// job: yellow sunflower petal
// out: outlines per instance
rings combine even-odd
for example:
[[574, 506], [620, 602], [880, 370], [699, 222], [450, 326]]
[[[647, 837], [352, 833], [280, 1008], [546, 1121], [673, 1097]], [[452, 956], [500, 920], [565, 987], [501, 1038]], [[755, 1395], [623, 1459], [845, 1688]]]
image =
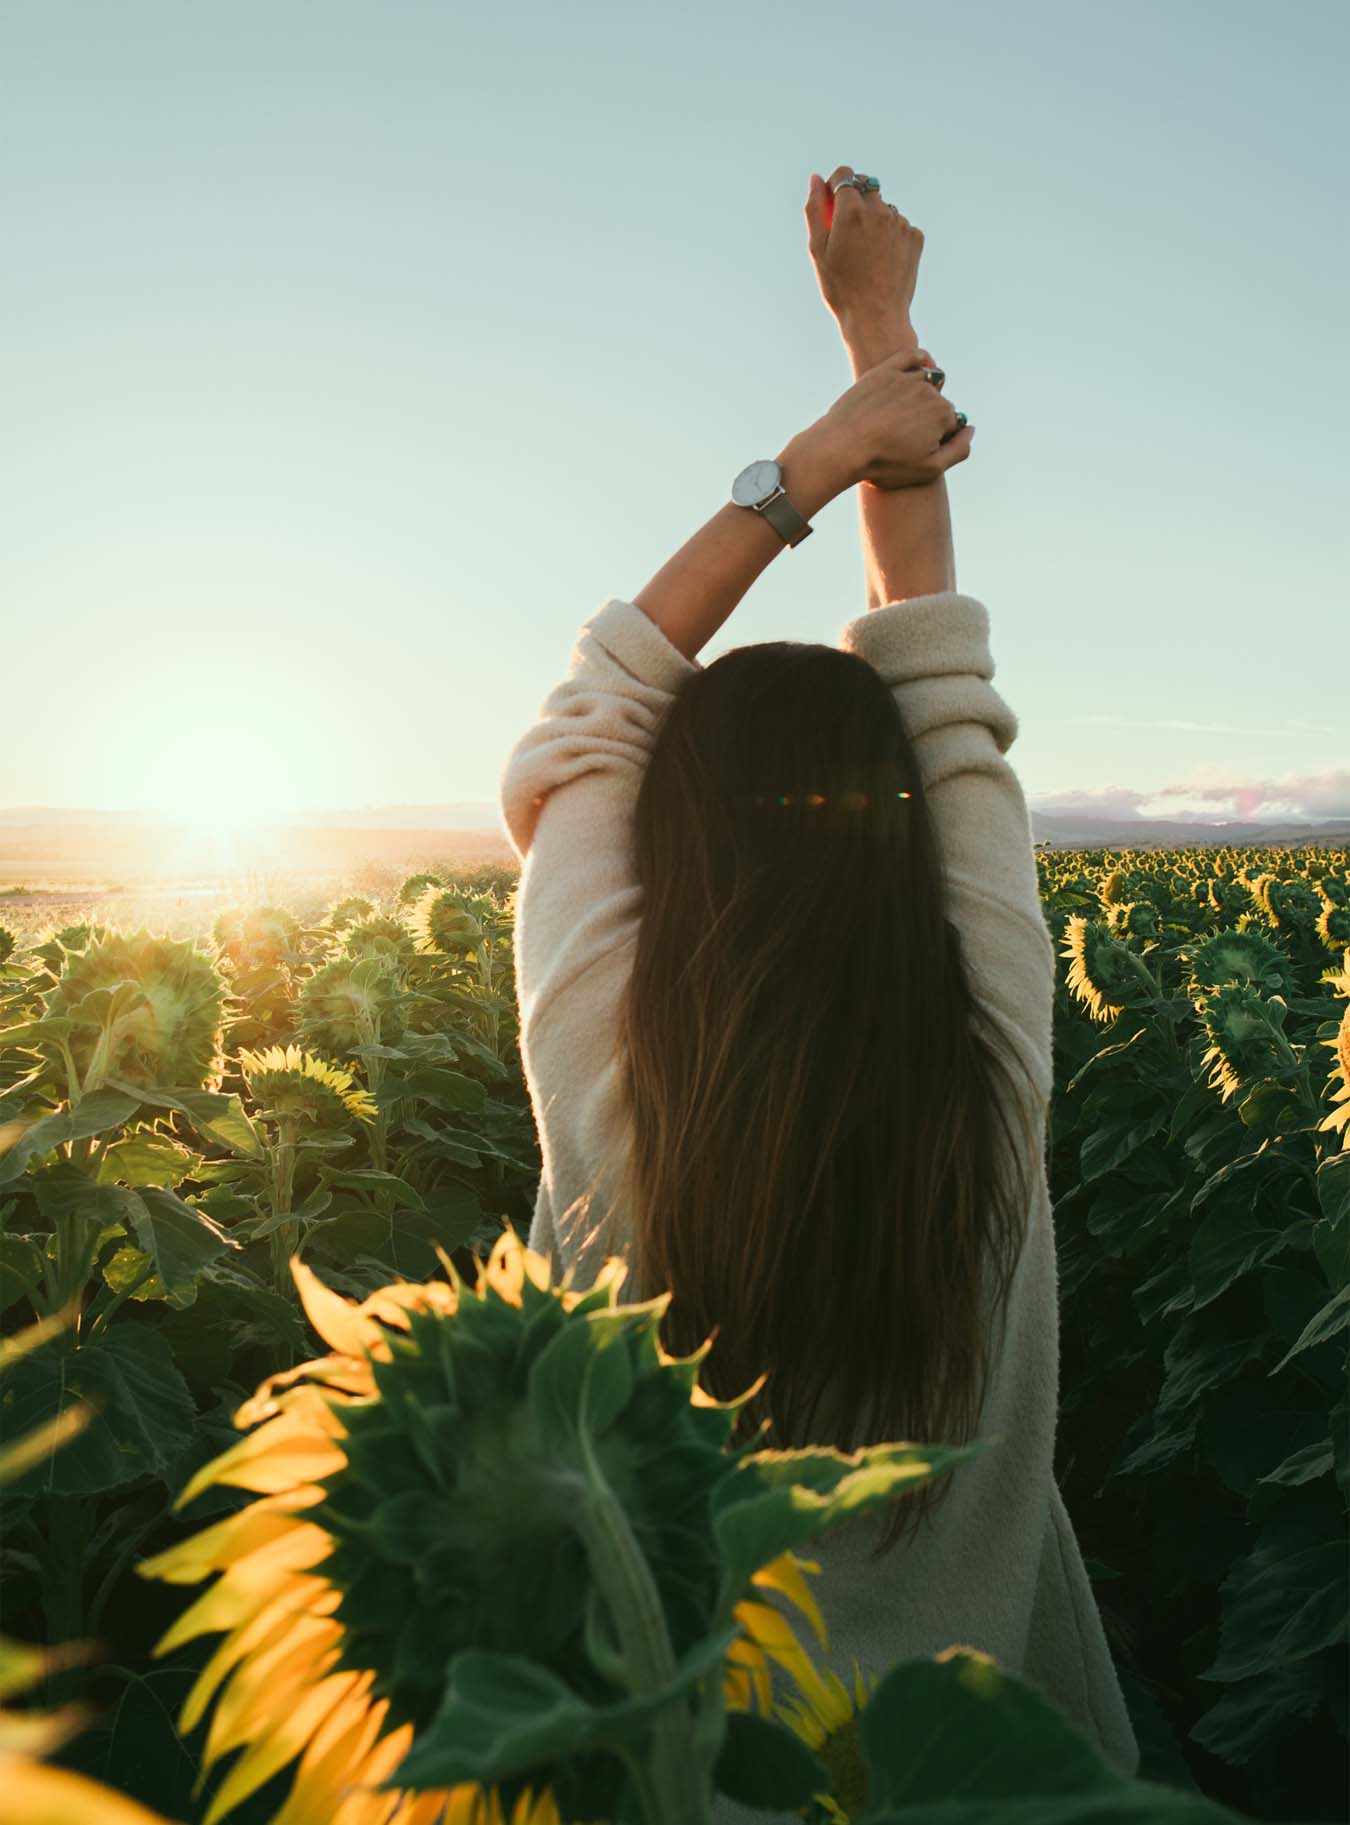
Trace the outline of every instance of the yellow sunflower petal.
[[132, 1800], [92, 1780], [69, 1771], [42, 1763], [0, 1756], [0, 1790], [5, 1794], [5, 1817], [23, 1825], [70, 1825], [73, 1819], [84, 1825], [168, 1825], [161, 1815], [153, 1813]]
[[284, 1413], [254, 1431], [202, 1468], [190, 1480], [172, 1506], [177, 1513], [205, 1489], [220, 1482], [264, 1494], [279, 1493], [300, 1484], [312, 1483], [344, 1467], [347, 1455], [333, 1438], [316, 1431], [308, 1418]]
[[305, 1312], [312, 1326], [331, 1348], [344, 1356], [360, 1358], [379, 1334], [373, 1321], [362, 1316], [356, 1303], [326, 1286], [311, 1269], [296, 1257], [291, 1258], [290, 1267]]
[[760, 1587], [777, 1590], [804, 1613], [811, 1625], [823, 1652], [828, 1652], [829, 1646], [826, 1624], [816, 1601], [802, 1574], [807, 1568], [818, 1574], [821, 1568], [819, 1562], [800, 1559], [793, 1553], [786, 1552], [759, 1569], [752, 1577], [752, 1582]]
[[813, 1702], [828, 1702], [829, 1694], [810, 1658], [802, 1648], [789, 1624], [779, 1611], [770, 1606], [743, 1599], [733, 1610], [734, 1618], [751, 1639], [755, 1641], [769, 1657], [785, 1669]]
[[263, 1562], [256, 1554], [242, 1571], [232, 1567], [213, 1584], [173, 1623], [151, 1652], [157, 1657], [203, 1633], [227, 1632], [241, 1626], [264, 1605], [287, 1593], [293, 1594], [299, 1607], [304, 1608], [306, 1595], [329, 1588], [325, 1580], [300, 1573], [288, 1575]]
[[237, 1673], [220, 1695], [214, 1710], [202, 1756], [202, 1771], [209, 1769], [222, 1755], [252, 1738], [256, 1742], [270, 1733], [284, 1713], [323, 1681], [341, 1652], [342, 1626], [332, 1618], [295, 1618], [290, 1629], [251, 1656], [246, 1669]]
[[[335, 1355], [309, 1360], [265, 1379], [234, 1413], [234, 1424], [241, 1429], [253, 1427], [286, 1412], [310, 1418], [317, 1429], [333, 1437], [345, 1437], [345, 1428], [326, 1397], [334, 1393], [369, 1399], [376, 1389], [368, 1360]], [[303, 1393], [297, 1384], [310, 1384]]]
[[189, 1733], [201, 1721], [208, 1703], [228, 1673], [247, 1655], [265, 1652], [290, 1629], [298, 1616], [327, 1616], [339, 1606], [342, 1593], [335, 1587], [320, 1586], [306, 1597], [289, 1590], [264, 1606], [224, 1637], [198, 1677], [184, 1702], [178, 1722], [180, 1734]]
[[[360, 1784], [341, 1804], [330, 1825], [383, 1825], [404, 1802], [398, 1792], [379, 1793], [374, 1790], [392, 1774], [411, 1748], [414, 1734], [412, 1724], [406, 1724], [376, 1740], [360, 1773]], [[387, 1710], [387, 1701], [381, 1701], [381, 1711]]]
[[298, 1527], [292, 1511], [322, 1497], [323, 1491], [316, 1489], [302, 1501], [296, 1501], [297, 1491], [288, 1490], [252, 1504], [193, 1535], [141, 1564], [141, 1575], [176, 1583], [198, 1583], [212, 1572], [241, 1561], [256, 1549], [294, 1531]]
[[285, 1802], [273, 1818], [270, 1825], [311, 1825], [315, 1820], [327, 1825], [346, 1787], [359, 1775], [365, 1758], [378, 1735], [382, 1714], [369, 1700], [369, 1689], [375, 1677], [373, 1670], [361, 1673], [351, 1691], [336, 1705], [306, 1745]]
[[287, 1706], [281, 1695], [272, 1695], [276, 1727], [253, 1741], [232, 1768], [213, 1799], [202, 1825], [213, 1825], [295, 1758], [331, 1709], [349, 1692], [360, 1676], [352, 1671], [331, 1675], [306, 1691], [295, 1704]]
[[489, 1285], [503, 1299], [516, 1306], [521, 1305], [521, 1290], [525, 1276], [522, 1245], [518, 1236], [511, 1230], [503, 1232], [494, 1243], [480, 1278], [480, 1286]]

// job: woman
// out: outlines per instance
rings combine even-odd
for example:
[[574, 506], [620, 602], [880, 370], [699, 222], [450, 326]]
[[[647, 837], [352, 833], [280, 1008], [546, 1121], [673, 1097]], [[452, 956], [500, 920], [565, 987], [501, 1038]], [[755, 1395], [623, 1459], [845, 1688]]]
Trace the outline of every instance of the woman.
[[[993, 687], [985, 606], [956, 592], [945, 472], [970, 457], [973, 428], [948, 402], [909, 316], [923, 238], [868, 179], [841, 165], [806, 202], [810, 259], [852, 361], [856, 383], [769, 464], [751, 464], [724, 505], [630, 601], [611, 599], [584, 625], [568, 670], [510, 756], [500, 784], [504, 818], [522, 865], [515, 938], [523, 1055], [544, 1161], [529, 1245], [583, 1287], [611, 1252], [628, 1259], [625, 1300], [672, 1292], [661, 1341], [682, 1355], [716, 1334], [700, 1380], [723, 1399], [766, 1377], [737, 1434], [770, 1446], [987, 1439], [984, 1451], [893, 1504], [877, 1539], [875, 1514], [842, 1524], [813, 1546], [833, 1665], [849, 1686], [853, 1659], [878, 1677], [898, 1660], [971, 1644], [1039, 1687], [1128, 1775], [1139, 1753], [1078, 1546], [1052, 1474], [1059, 1373], [1056, 1255], [1044, 1164], [1055, 955], [1041, 912], [1024, 794], [1005, 757], [1018, 725]], [[702, 668], [695, 657], [771, 560], [831, 498], [858, 484], [869, 612], [844, 626], [838, 647], [788, 641], [738, 647]]]

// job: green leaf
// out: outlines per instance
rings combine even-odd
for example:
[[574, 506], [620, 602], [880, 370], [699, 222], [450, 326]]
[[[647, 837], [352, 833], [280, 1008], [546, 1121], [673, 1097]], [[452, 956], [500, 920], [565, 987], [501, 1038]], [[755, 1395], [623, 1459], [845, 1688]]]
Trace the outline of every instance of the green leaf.
[[1259, 1481], [1268, 1480], [1289, 1457], [1325, 1441], [1327, 1430], [1326, 1408], [1307, 1404], [1316, 1397], [1296, 1381], [1275, 1382], [1254, 1363], [1238, 1379], [1217, 1390], [1208, 1391], [1197, 1437], [1203, 1454], [1228, 1487], [1238, 1494], [1249, 1495]]
[[1336, 1336], [1350, 1325], [1350, 1286], [1345, 1286], [1309, 1320], [1298, 1338], [1271, 1373], [1276, 1373], [1295, 1356]]
[[1291, 1242], [1290, 1230], [1267, 1228], [1249, 1208], [1224, 1201], [1215, 1204], [1193, 1234], [1189, 1251], [1189, 1262], [1194, 1291], [1193, 1310], [1199, 1310], [1221, 1295], [1235, 1281], [1273, 1257]]
[[102, 1274], [105, 1282], [113, 1292], [129, 1291], [127, 1295], [139, 1304], [167, 1297], [167, 1289], [161, 1277], [154, 1269], [152, 1258], [142, 1249], [129, 1245], [119, 1248], [102, 1266]]
[[1080, 1166], [1084, 1182], [1089, 1183], [1122, 1164], [1129, 1156], [1145, 1144], [1166, 1125], [1165, 1117], [1158, 1113], [1151, 1113], [1139, 1118], [1103, 1123], [1094, 1129], [1080, 1149]]
[[86, 1095], [75, 1107], [61, 1110], [37, 1120], [0, 1155], [0, 1184], [12, 1182], [20, 1176], [29, 1158], [42, 1155], [72, 1140], [94, 1137], [124, 1124], [136, 1111], [140, 1100], [108, 1088], [104, 1088]]
[[482, 1113], [487, 1091], [481, 1082], [445, 1068], [434, 1067], [411, 1072], [396, 1082], [391, 1077], [382, 1088], [381, 1101], [386, 1096], [410, 1096], [448, 1112]]
[[1290, 1665], [1277, 1668], [1240, 1682], [1199, 1718], [1189, 1732], [1189, 1738], [1214, 1755], [1232, 1764], [1244, 1764], [1260, 1749], [1286, 1735], [1299, 1721], [1315, 1716], [1325, 1704], [1325, 1674], [1316, 1656], [1309, 1656]]
[[817, 1791], [830, 1792], [830, 1772], [799, 1736], [779, 1723], [750, 1712], [736, 1711], [726, 1714], [726, 1733], [714, 1769], [714, 1787], [742, 1805], [782, 1810], [805, 1807]]
[[244, 1110], [239, 1097], [190, 1088], [165, 1087], [139, 1088], [109, 1077], [108, 1085], [128, 1093], [135, 1092], [139, 1100], [152, 1107], [171, 1109], [184, 1115], [198, 1132], [220, 1142], [237, 1155], [260, 1160], [267, 1154], [264, 1141]]
[[43, 1282], [45, 1274], [44, 1256], [36, 1240], [29, 1236], [0, 1232], [0, 1313], [4, 1312], [19, 1299], [29, 1297]]
[[190, 1206], [166, 1190], [147, 1186], [129, 1195], [134, 1201], [128, 1208], [130, 1228], [141, 1248], [151, 1256], [173, 1303], [182, 1303], [204, 1268], [222, 1254], [240, 1247], [201, 1210]]
[[1331, 1471], [1333, 1467], [1333, 1448], [1330, 1438], [1322, 1442], [1308, 1445], [1290, 1455], [1274, 1471], [1259, 1479], [1262, 1484], [1298, 1485], [1315, 1479]]
[[1237, 1813], [1197, 1793], [1181, 1792], [1168, 1785], [1139, 1781], [1114, 1791], [1012, 1799], [994, 1803], [983, 1797], [971, 1802], [936, 1800], [913, 1808], [870, 1810], [855, 1815], [857, 1825], [1249, 1825], [1249, 1815]]
[[[1316, 1181], [1322, 1220], [1314, 1227], [1313, 1238], [1316, 1255], [1332, 1291], [1339, 1291], [1350, 1283], [1350, 1153], [1318, 1168]], [[1333, 1168], [1340, 1168], [1337, 1176], [1333, 1177]]]
[[121, 1183], [134, 1187], [146, 1185], [172, 1187], [195, 1175], [202, 1158], [167, 1135], [147, 1132], [130, 1135], [111, 1144], [103, 1155], [96, 1176], [98, 1183]]
[[451, 1660], [447, 1689], [439, 1711], [389, 1778], [391, 1784], [421, 1790], [474, 1780], [487, 1786], [517, 1775], [533, 1774], [546, 1781], [549, 1765], [588, 1750], [641, 1744], [656, 1714], [683, 1697], [706, 1672], [720, 1676], [722, 1658], [737, 1632], [729, 1628], [699, 1640], [677, 1664], [671, 1681], [654, 1693], [594, 1706], [547, 1668], [522, 1657], [469, 1648]]
[[996, 1434], [962, 1447], [880, 1444], [845, 1454], [827, 1447], [747, 1455], [712, 1492], [712, 1519], [724, 1563], [718, 1615], [729, 1615], [758, 1569], [780, 1554], [826, 1531], [836, 1522], [886, 1500], [1003, 1441]]
[[1221, 1586], [1221, 1629], [1218, 1655], [1200, 1678], [1228, 1683], [1287, 1665], [1347, 1638], [1347, 1574], [1344, 1518], [1333, 1500], [1314, 1500], [1317, 1486], [1291, 1498], [1268, 1519], [1252, 1551], [1235, 1565]]
[[56, 1418], [75, 1402], [86, 1402], [95, 1409], [95, 1421], [10, 1487], [14, 1494], [92, 1495], [113, 1489], [142, 1476], [161, 1473], [191, 1439], [195, 1415], [194, 1402], [164, 1340], [148, 1325], [138, 1322], [110, 1327], [97, 1338], [72, 1350], [66, 1339], [44, 1347], [15, 1366], [7, 1377], [5, 1424], [7, 1436], [17, 1437]]
[[425, 1214], [426, 1206], [420, 1193], [405, 1180], [389, 1172], [370, 1168], [349, 1170], [328, 1167], [320, 1164], [318, 1171], [327, 1184], [350, 1189], [393, 1191], [406, 1207]]
[[860, 1715], [859, 1730], [869, 1773], [869, 1803], [858, 1824], [891, 1807], [903, 1809], [904, 1819], [926, 1802], [979, 1801], [990, 1825], [1002, 1816], [1000, 1803], [1008, 1799], [1121, 1792], [1128, 1783], [1036, 1687], [1002, 1671], [990, 1656], [955, 1646], [936, 1659], [901, 1662], [883, 1677]]

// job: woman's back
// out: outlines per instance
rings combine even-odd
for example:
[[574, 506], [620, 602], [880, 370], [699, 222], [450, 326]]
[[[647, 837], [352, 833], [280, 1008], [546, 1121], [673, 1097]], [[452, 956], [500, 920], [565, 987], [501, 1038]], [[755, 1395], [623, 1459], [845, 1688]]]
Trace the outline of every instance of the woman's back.
[[[1005, 754], [1017, 731], [1014, 716], [992, 687], [986, 610], [977, 600], [950, 592], [887, 605], [846, 625], [840, 645], [863, 656], [893, 692], [914, 748], [939, 841], [948, 916], [958, 932], [973, 995], [1025, 1072], [1034, 1118], [1011, 1126], [1025, 1135], [1030, 1206], [975, 1436], [1000, 1438], [956, 1469], [932, 1523], [877, 1561], [869, 1556], [878, 1531], [875, 1515], [842, 1525], [812, 1548], [823, 1570], [814, 1584], [832, 1637], [829, 1662], [849, 1684], [853, 1655], [877, 1676], [898, 1660], [964, 1643], [991, 1653], [1004, 1668], [1035, 1681], [1128, 1773], [1139, 1756], [1083, 1563], [1052, 1477], [1058, 1388], [1058, 1320], [1054, 1234], [1039, 1138], [1052, 1087], [1051, 1024], [1055, 956], [1040, 909], [1025, 799]], [[523, 1056], [545, 1162], [529, 1244], [586, 1286], [609, 1253], [626, 1253], [629, 1239], [602, 1189], [615, 1183], [627, 1144], [617, 1020], [638, 936], [643, 894], [634, 874], [631, 824], [644, 770], [676, 693], [699, 668], [673, 648], [639, 607], [613, 598], [584, 627], [567, 674], [512, 752], [500, 786], [504, 815], [523, 868], [517, 915], [517, 972]], [[599, 1175], [602, 1191], [588, 1210], [582, 1202]], [[847, 1314], [839, 1314], [840, 1351], [848, 1349]], [[859, 1013], [882, 1021], [886, 1010], [873, 1006]]]

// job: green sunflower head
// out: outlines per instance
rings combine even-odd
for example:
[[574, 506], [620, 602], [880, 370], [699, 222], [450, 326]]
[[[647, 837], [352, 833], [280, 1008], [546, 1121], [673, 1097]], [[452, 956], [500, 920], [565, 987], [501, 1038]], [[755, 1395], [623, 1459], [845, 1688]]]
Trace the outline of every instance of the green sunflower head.
[[219, 949], [229, 960], [236, 972], [275, 967], [296, 957], [301, 940], [301, 925], [287, 909], [271, 906], [248, 909], [227, 909], [218, 916], [213, 927], [213, 937]]
[[1107, 874], [1100, 887], [1100, 898], [1104, 908], [1120, 903], [1129, 898], [1126, 882], [1126, 873], [1122, 866], [1117, 865]]
[[360, 896], [349, 896], [337, 899], [329, 908], [322, 922], [334, 931], [341, 932], [355, 923], [370, 916], [375, 910], [374, 903], [368, 899]]
[[7, 928], [0, 926], [0, 964], [4, 964], [14, 953], [17, 941], [14, 933]]
[[1220, 918], [1231, 920], [1250, 913], [1251, 899], [1244, 883], [1229, 873], [1215, 876], [1210, 885], [1209, 902], [1212, 911]]
[[403, 1033], [400, 986], [389, 957], [376, 955], [361, 958], [339, 957], [324, 965], [302, 985], [297, 998], [297, 1026], [301, 1042], [316, 1051], [337, 1058], [351, 1057], [357, 1047], [377, 1044], [394, 1045]]
[[1213, 934], [1188, 953], [1192, 990], [1214, 990], [1226, 984], [1246, 984], [1266, 993], [1288, 994], [1293, 987], [1291, 966], [1288, 958], [1257, 929], [1238, 930], [1231, 928]]
[[1282, 1033], [1288, 1006], [1279, 998], [1264, 998], [1246, 983], [1229, 983], [1205, 995], [1197, 1005], [1200, 1022], [1211, 1043], [1201, 1059], [1201, 1070], [1213, 1066], [1207, 1082], [1227, 1101], [1246, 1084], [1279, 1075], [1288, 1063], [1288, 1048]]
[[80, 922], [64, 927], [55, 934], [55, 941], [60, 944], [65, 952], [70, 953], [85, 951], [92, 942], [101, 941], [110, 935], [109, 928], [103, 925]]
[[1067, 987], [1095, 1021], [1110, 1022], [1127, 1006], [1135, 1005], [1148, 997], [1148, 989], [1134, 952], [1118, 941], [1104, 925], [1076, 914], [1067, 921], [1061, 955], [1068, 960]]
[[1314, 927], [1317, 937], [1330, 950], [1338, 952], [1350, 945], [1350, 905], [1334, 900], [1323, 892], [1320, 912]]
[[356, 1083], [351, 1073], [293, 1044], [285, 1048], [276, 1045], [257, 1052], [242, 1049], [239, 1054], [240, 1068], [260, 1118], [326, 1130], [350, 1130], [355, 1123], [373, 1122], [377, 1112], [373, 1097]]
[[353, 924], [347, 934], [344, 949], [346, 956], [358, 960], [371, 957], [385, 959], [402, 977], [416, 956], [416, 943], [410, 931], [400, 918], [388, 916], [372, 916]]
[[473, 951], [482, 940], [483, 928], [476, 914], [473, 900], [469, 896], [435, 887], [428, 887], [415, 903], [409, 915], [409, 924], [420, 951], [456, 957], [461, 957]]
[[1269, 918], [1277, 932], [1307, 934], [1314, 930], [1322, 903], [1320, 894], [1310, 882], [1300, 879], [1285, 880], [1273, 879], [1267, 883], [1264, 899]]
[[1157, 909], [1149, 900], [1117, 901], [1107, 909], [1106, 923], [1112, 934], [1123, 941], [1132, 938], [1143, 941], [1159, 940], [1161, 936], [1161, 923]]
[[[69, 954], [55, 987], [44, 998], [45, 1014], [75, 1021], [67, 1042], [85, 1094], [114, 1077], [145, 1087], [218, 1088], [224, 1065], [220, 1044], [226, 986], [216, 965], [188, 940], [161, 939], [144, 930], [92, 940], [87, 949]], [[56, 1068], [64, 1062], [59, 1041], [38, 1036], [37, 1047]]]
[[396, 902], [399, 907], [406, 907], [417, 901], [430, 888], [444, 888], [446, 884], [440, 875], [433, 872], [418, 872], [405, 879], [399, 888]]

